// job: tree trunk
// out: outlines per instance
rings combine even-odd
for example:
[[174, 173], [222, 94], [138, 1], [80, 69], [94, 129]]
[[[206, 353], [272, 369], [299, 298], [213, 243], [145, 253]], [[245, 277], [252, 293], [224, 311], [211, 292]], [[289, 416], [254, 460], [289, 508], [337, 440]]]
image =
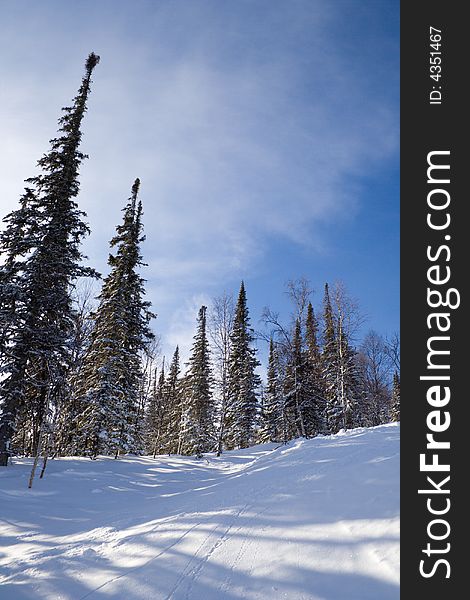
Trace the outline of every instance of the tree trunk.
[[39, 434], [38, 439], [37, 450], [32, 468], [28, 485], [28, 488], [31, 489], [32, 487], [33, 482], [38, 462], [42, 447], [43, 430], [43, 426], [42, 425]]

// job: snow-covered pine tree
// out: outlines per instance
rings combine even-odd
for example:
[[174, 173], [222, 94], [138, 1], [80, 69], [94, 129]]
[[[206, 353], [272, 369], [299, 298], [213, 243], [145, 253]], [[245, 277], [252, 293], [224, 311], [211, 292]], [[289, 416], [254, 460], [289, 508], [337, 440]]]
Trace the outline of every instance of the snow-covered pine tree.
[[117, 455], [121, 452], [140, 452], [144, 441], [136, 438], [136, 419], [138, 415], [139, 391], [142, 374], [140, 353], [154, 336], [149, 327], [149, 322], [154, 315], [150, 312], [150, 303], [144, 300], [145, 282], [138, 272], [138, 268], [144, 265], [140, 251], [140, 243], [145, 239], [142, 235], [142, 203], [137, 201], [140, 183], [137, 178], [132, 187], [131, 197], [124, 209], [123, 223], [116, 228], [116, 234], [110, 242], [111, 248], [116, 248], [115, 254], [110, 254], [108, 262], [112, 270], [105, 279], [99, 297], [99, 305], [94, 317], [94, 327], [90, 347], [85, 357], [80, 381], [81, 414], [77, 417], [81, 434], [76, 451], [95, 457], [100, 453]]
[[203, 453], [213, 450], [215, 445], [214, 410], [214, 404], [212, 392], [212, 376], [210, 362], [210, 354], [206, 324], [206, 306], [202, 306], [198, 312], [197, 329], [192, 348], [185, 380], [185, 393], [182, 423], [182, 442], [180, 450], [182, 454], [190, 455], [194, 454], [198, 457], [202, 457]]
[[393, 382], [391, 404], [391, 422], [400, 422], [400, 378], [396, 370], [393, 377]]
[[230, 354], [228, 364], [228, 393], [229, 401], [226, 413], [225, 436], [225, 444], [228, 449], [249, 447], [254, 441], [254, 430], [258, 412], [258, 404], [257, 391], [260, 385], [260, 380], [255, 368], [260, 364], [256, 358], [256, 351], [252, 346], [254, 339], [253, 331], [250, 326], [249, 314], [244, 283], [242, 281], [238, 298], [232, 332], [230, 338]]
[[166, 378], [164, 391], [167, 416], [166, 441], [165, 451], [169, 454], [174, 454], [178, 452], [178, 441], [179, 443], [183, 408], [182, 403], [182, 397], [180, 377], [181, 370], [180, 365], [179, 347], [177, 345], [171, 361], [167, 378]]
[[268, 442], [273, 442], [286, 441], [286, 436], [284, 424], [283, 398], [282, 391], [282, 382], [280, 381], [279, 364], [276, 346], [274, 341], [271, 337], [269, 348], [269, 354], [267, 376], [267, 382], [263, 404], [261, 428], [259, 438], [261, 443]]
[[340, 310], [337, 319], [337, 366], [338, 370], [337, 375], [337, 392], [338, 402], [342, 409], [341, 422], [341, 427], [345, 429], [351, 428], [355, 426], [355, 417], [357, 406], [357, 402], [360, 395], [358, 385], [357, 373], [355, 357], [355, 352], [350, 345], [344, 325], [344, 317]]
[[321, 354], [318, 341], [318, 322], [312, 304], [309, 302], [307, 309], [307, 314], [305, 323], [306, 331], [306, 352], [307, 364], [306, 364], [309, 393], [312, 399], [313, 409], [312, 420], [309, 425], [310, 429], [310, 435], [322, 434], [327, 432], [327, 407], [324, 380], [322, 374], [322, 363]]
[[329, 293], [329, 287], [326, 282], [323, 303], [323, 346], [321, 358], [322, 368], [322, 375], [324, 383], [327, 413], [327, 427], [328, 433], [337, 433], [341, 427], [342, 415], [342, 408], [338, 394], [338, 359], [336, 330], [334, 316]]
[[0, 266], [0, 367], [3, 373], [7, 372], [7, 367], [10, 357], [8, 351], [12, 344], [15, 332], [21, 322], [22, 308], [24, 301], [24, 283], [22, 278], [24, 267], [24, 262], [28, 254], [37, 247], [40, 241], [39, 226], [41, 219], [41, 212], [37, 196], [33, 189], [27, 187], [19, 202], [20, 206], [5, 217], [2, 221], [7, 224], [5, 230], [0, 233], [0, 248], [3, 262]]
[[313, 425], [315, 421], [315, 417], [313, 409], [313, 396], [309, 394], [307, 365], [306, 356], [303, 350], [303, 344], [300, 318], [297, 318], [295, 322], [293, 337], [286, 370], [286, 374], [284, 382], [284, 396], [285, 408], [288, 426], [288, 434], [289, 438], [301, 437], [308, 437], [313, 430]]
[[32, 453], [37, 453], [40, 430], [49, 410], [56, 411], [63, 391], [64, 377], [70, 352], [68, 343], [73, 317], [71, 288], [77, 277], [94, 275], [94, 271], [82, 265], [81, 240], [89, 231], [75, 200], [79, 190], [78, 172], [85, 155], [79, 151], [82, 134], [80, 129], [90, 89], [92, 72], [100, 58], [91, 52], [86, 62], [84, 79], [72, 106], [63, 109], [64, 114], [59, 121], [59, 137], [51, 139], [51, 150], [38, 161], [39, 175], [27, 180], [28, 187], [21, 201], [20, 208], [6, 217], [7, 228], [0, 237], [0, 251], [7, 258], [1, 269], [0, 279], [1, 315], [3, 323], [0, 335], [2, 378], [0, 401], [2, 412], [0, 420], [0, 465], [6, 466], [11, 449], [11, 442], [18, 424], [18, 414], [30, 419], [29, 432]]
[[[133, 229], [128, 242], [126, 267], [128, 280], [127, 289], [127, 299], [129, 310], [126, 316], [128, 332], [125, 349], [127, 354], [127, 363], [128, 373], [126, 382], [128, 407], [125, 416], [123, 430], [127, 432], [121, 440], [121, 445], [124, 450], [136, 453], [142, 453], [144, 449], [143, 426], [143, 415], [139, 403], [141, 381], [143, 376], [142, 359], [142, 351], [146, 349], [155, 336], [150, 326], [151, 320], [157, 316], [150, 309], [152, 304], [144, 299], [146, 292], [145, 285], [146, 281], [139, 274], [139, 268], [145, 266], [140, 250], [140, 244], [145, 241], [142, 218], [143, 214], [142, 201], [137, 202]], [[141, 180], [136, 179], [132, 188], [132, 198], [137, 198]], [[119, 230], [115, 244], [119, 243], [119, 235], [124, 235], [123, 240], [127, 235], [123, 226], [122, 234]]]
[[149, 452], [155, 457], [165, 451], [167, 414], [165, 403], [165, 359], [163, 359], [162, 365], [159, 376], [155, 373], [153, 388], [150, 398], [147, 413], [147, 444]]

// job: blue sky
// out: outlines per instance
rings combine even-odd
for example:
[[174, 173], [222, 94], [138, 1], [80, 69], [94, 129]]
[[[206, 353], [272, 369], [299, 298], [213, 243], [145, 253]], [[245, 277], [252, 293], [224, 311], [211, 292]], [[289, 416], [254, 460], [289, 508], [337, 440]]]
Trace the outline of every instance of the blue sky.
[[101, 55], [86, 118], [82, 148], [91, 158], [82, 166], [80, 205], [87, 213], [93, 232], [84, 245], [92, 264], [105, 274], [109, 241], [135, 177], [141, 177], [147, 239], [143, 247], [150, 298], [158, 315], [155, 325], [167, 354], [177, 342], [186, 350], [190, 344], [198, 306], [224, 290], [237, 292], [241, 278], [245, 280], [254, 327], [266, 304], [288, 317], [289, 305], [283, 289], [286, 281], [305, 275], [315, 287], [314, 304], [321, 301], [324, 281], [342, 280], [368, 318], [363, 330], [373, 328], [386, 335], [399, 328], [399, 2], [382, 0], [152, 0], [107, 0], [71, 2], [1, 1], [0, 48], [1, 52], [0, 129], [2, 133], [0, 176], [2, 215], [16, 206], [25, 178], [35, 174], [35, 164], [55, 132], [60, 107], [69, 103], [79, 85], [86, 56], [92, 50]]

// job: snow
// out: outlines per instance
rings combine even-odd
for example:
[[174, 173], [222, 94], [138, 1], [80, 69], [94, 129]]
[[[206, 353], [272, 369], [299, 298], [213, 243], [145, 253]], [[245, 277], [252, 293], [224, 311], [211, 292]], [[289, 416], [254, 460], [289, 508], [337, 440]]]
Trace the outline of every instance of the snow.
[[186, 457], [140, 457], [87, 459], [67, 458], [50, 461], [44, 480], [36, 479], [31, 490], [26, 489], [32, 460], [17, 460], [13, 466], [0, 470], [0, 599], [5, 600], [82, 600], [86, 599], [161, 600], [399, 600], [399, 426], [392, 424], [369, 429], [358, 429], [309, 440], [294, 440], [286, 446], [267, 444], [200, 460]]

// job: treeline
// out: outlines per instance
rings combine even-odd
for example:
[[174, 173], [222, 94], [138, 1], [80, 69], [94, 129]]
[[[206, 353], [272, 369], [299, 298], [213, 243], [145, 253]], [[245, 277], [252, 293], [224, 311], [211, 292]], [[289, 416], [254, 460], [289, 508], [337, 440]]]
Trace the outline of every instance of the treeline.
[[[334, 285], [332, 294], [327, 284], [318, 318], [310, 300], [312, 292], [306, 279], [288, 283], [289, 292], [295, 304], [291, 322], [286, 325], [281, 323], [277, 314], [266, 308], [263, 314], [264, 330], [255, 333], [250, 324], [245, 287], [242, 281], [237, 301], [228, 293], [213, 299], [210, 313], [204, 305], [199, 312], [196, 332], [187, 370], [182, 374], [178, 346], [167, 369], [164, 358], [159, 367], [149, 362], [146, 371], [146, 412], [144, 444], [147, 452], [155, 455], [165, 453], [200, 454], [213, 451], [219, 454], [225, 449], [244, 448], [256, 443], [269, 441], [284, 443], [294, 438], [336, 433], [341, 429], [376, 426], [382, 423], [400, 420], [399, 343], [398, 335], [387, 341], [373, 331], [368, 333], [359, 348], [352, 346], [355, 329], [359, 324], [359, 313], [341, 284]], [[269, 357], [266, 384], [262, 384], [258, 375], [255, 342], [269, 342]]]
[[[227, 293], [215, 300], [209, 310], [202, 306], [197, 317], [196, 332], [188, 364], [181, 366], [178, 347], [168, 365], [157, 357], [155, 337], [149, 324], [154, 316], [145, 295], [145, 282], [139, 273], [144, 264], [140, 248], [143, 239], [143, 210], [139, 195], [140, 180], [136, 179], [110, 245], [109, 274], [104, 278], [96, 305], [89, 309], [89, 299], [77, 293], [77, 280], [100, 277], [90, 266], [84, 266], [80, 245], [89, 229], [75, 200], [79, 190], [78, 170], [86, 156], [79, 150], [82, 120], [86, 112], [92, 73], [100, 59], [93, 52], [87, 59], [84, 79], [71, 106], [63, 109], [58, 136], [52, 140], [50, 150], [38, 162], [40, 174], [28, 180], [18, 208], [4, 218], [6, 226], [0, 236], [1, 263], [0, 268], [0, 465], [6, 466], [9, 456], [115, 455], [122, 453], [173, 453], [192, 454], [246, 447], [259, 441], [285, 442], [294, 437], [336, 432], [341, 428], [376, 425], [389, 419], [399, 420], [399, 389], [398, 340], [388, 344], [371, 332], [359, 351], [353, 345], [355, 309], [341, 286], [335, 286], [332, 298], [328, 287], [317, 319], [306, 281], [294, 282], [289, 287], [295, 308], [292, 322], [284, 326], [270, 309], [264, 310], [264, 331], [255, 333], [250, 322], [245, 287], [242, 283], [236, 303]], [[261, 383], [255, 342], [265, 339], [269, 344], [269, 361], [266, 386]]]

